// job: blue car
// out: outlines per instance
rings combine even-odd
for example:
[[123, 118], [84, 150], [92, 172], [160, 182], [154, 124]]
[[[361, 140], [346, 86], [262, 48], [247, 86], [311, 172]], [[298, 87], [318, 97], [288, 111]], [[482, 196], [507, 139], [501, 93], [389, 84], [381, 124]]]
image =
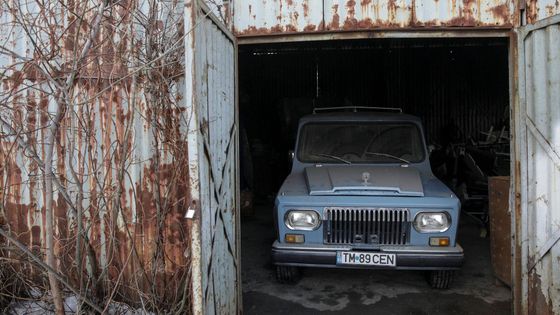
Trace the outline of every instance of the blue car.
[[461, 202], [450, 189], [433, 175], [430, 166], [423, 128], [419, 118], [396, 111], [372, 111], [364, 112], [348, 111], [319, 112], [300, 119], [291, 173], [281, 186], [275, 201], [274, 216], [277, 229], [277, 239], [272, 246], [272, 257], [278, 281], [291, 284], [299, 279], [301, 267], [427, 270], [429, 284], [435, 288], [448, 288], [453, 279], [454, 271], [460, 268], [464, 259], [463, 249], [456, 241]]

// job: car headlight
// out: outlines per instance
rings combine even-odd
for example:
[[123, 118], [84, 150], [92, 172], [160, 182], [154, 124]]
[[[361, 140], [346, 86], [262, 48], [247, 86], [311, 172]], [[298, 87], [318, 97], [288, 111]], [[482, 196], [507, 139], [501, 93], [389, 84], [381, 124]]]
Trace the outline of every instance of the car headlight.
[[302, 230], [311, 231], [317, 229], [320, 225], [320, 219], [319, 215], [316, 211], [308, 210], [291, 210], [286, 213], [284, 220], [287, 227], [292, 230]]
[[416, 216], [414, 222], [414, 227], [418, 232], [423, 233], [444, 232], [450, 228], [451, 222], [451, 218], [447, 212], [419, 212]]

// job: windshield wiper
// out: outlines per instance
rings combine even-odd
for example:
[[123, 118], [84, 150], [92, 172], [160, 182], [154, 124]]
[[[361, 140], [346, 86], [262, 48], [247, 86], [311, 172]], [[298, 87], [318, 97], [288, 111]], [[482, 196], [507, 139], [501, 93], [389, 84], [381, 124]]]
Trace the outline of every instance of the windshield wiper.
[[327, 154], [321, 153], [317, 153], [319, 154], [313, 154], [317, 156], [325, 157], [337, 160], [347, 164], [353, 164], [349, 161], [334, 155]]
[[389, 154], [385, 153], [373, 152], [365, 152], [365, 154], [380, 156], [392, 158], [406, 163], [408, 164], [412, 163], [411, 162], [405, 159]]

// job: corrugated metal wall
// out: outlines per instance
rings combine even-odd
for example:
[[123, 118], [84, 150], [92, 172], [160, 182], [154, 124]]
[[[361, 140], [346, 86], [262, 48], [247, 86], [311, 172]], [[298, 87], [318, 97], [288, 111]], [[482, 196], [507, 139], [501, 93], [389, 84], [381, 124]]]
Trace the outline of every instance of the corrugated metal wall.
[[[560, 14], [521, 29], [518, 34], [518, 77], [519, 97], [515, 107], [516, 117], [516, 147], [518, 166], [515, 175], [519, 183], [520, 203], [520, 212], [516, 212], [516, 253], [515, 258], [519, 263], [515, 274], [521, 296], [516, 296], [521, 303], [521, 308], [516, 310], [523, 314], [560, 314], [560, 151]], [[512, 209], [516, 206], [513, 202]]]
[[509, 28], [517, 23], [515, 2], [511, 0], [500, 0], [480, 1], [468, 0], [464, 1], [418, 0], [364, 0], [360, 1], [346, 0], [325, 0], [321, 1], [307, 0], [276, 0], [260, 1], [235, 0], [233, 4], [233, 22], [236, 35], [243, 36], [248, 36], [290, 33], [387, 29], [418, 28], [463, 27], [496, 28]]
[[536, 22], [555, 15], [560, 14], [560, 1], [554, 0], [529, 0], [526, 4], [526, 18], [528, 23], [536, 23]]
[[310, 0], [233, 0], [233, 29], [237, 36], [256, 36], [289, 33], [313, 33], [339, 31], [398, 29], [433, 29], [456, 28], [502, 28], [506, 29], [520, 25], [519, 10], [524, 9], [524, 14], [528, 23], [533, 23], [537, 21], [560, 13], [560, 2], [556, 0], [529, 0], [524, 7], [518, 7], [518, 2], [512, 0], [466, 1], [445, 0], [363, 0], [359, 1], [349, 0], [324, 0], [320, 1]]
[[[131, 1], [110, 5], [111, 14], [105, 13], [103, 24], [86, 67], [80, 71], [71, 96], [72, 101], [57, 135], [54, 161], [56, 174], [77, 210], [73, 210], [64, 199], [60, 189], [55, 190], [55, 249], [58, 267], [76, 287], [80, 287], [79, 278], [84, 277], [88, 286], [102, 296], [116, 289], [114, 298], [148, 306], [175, 307], [174, 303], [190, 295], [190, 228], [184, 212], [189, 201], [189, 175], [185, 128], [184, 71], [182, 49], [173, 50], [183, 31], [183, 6], [181, 2], [167, 1], [163, 2]], [[1, 223], [24, 244], [38, 254], [45, 248], [45, 189], [39, 164], [18, 146], [18, 137], [26, 142], [42, 161], [45, 157], [45, 137], [57, 105], [52, 83], [41, 78], [31, 64], [51, 64], [54, 74], [66, 79], [65, 62], [75, 60], [75, 46], [81, 49], [89, 30], [87, 24], [81, 25], [80, 35], [76, 35], [77, 19], [69, 13], [99, 6], [97, 1], [69, 2], [66, 8], [60, 2], [23, 1], [2, 2], [0, 17], [0, 64], [2, 75], [0, 115], [6, 124], [2, 124], [0, 150], [0, 192], [2, 196]], [[76, 252], [79, 247], [85, 258], [88, 246], [75, 240], [79, 223], [86, 229], [95, 260], [76, 261]], [[35, 25], [27, 34], [17, 19], [36, 16]], [[160, 59], [144, 71], [132, 71], [151, 58]], [[12, 248], [1, 253], [6, 257], [19, 259], [23, 256]], [[48, 45], [39, 48], [33, 41], [45, 40]], [[159, 49], [173, 51], [158, 58]], [[19, 11], [7, 5], [18, 5]], [[187, 311], [190, 306], [187, 302], [183, 311]], [[75, 35], [80, 41], [73, 42]]]
[[240, 294], [239, 220], [238, 181], [238, 136], [236, 95], [236, 50], [235, 39], [218, 20], [208, 15], [210, 9], [199, 2], [195, 0], [187, 2], [186, 28], [197, 28], [186, 37], [186, 71], [192, 75], [187, 76], [187, 95], [188, 111], [191, 115], [188, 124], [188, 137], [191, 202], [190, 208], [195, 211], [195, 229], [192, 239], [198, 244], [193, 249], [193, 265], [195, 305], [195, 311], [204, 314], [236, 314], [241, 307]]

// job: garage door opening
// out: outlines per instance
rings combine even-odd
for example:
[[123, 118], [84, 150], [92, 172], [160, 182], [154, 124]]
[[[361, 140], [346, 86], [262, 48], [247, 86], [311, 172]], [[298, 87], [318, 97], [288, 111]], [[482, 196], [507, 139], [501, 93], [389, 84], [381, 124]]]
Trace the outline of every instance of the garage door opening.
[[[422, 281], [421, 272], [363, 270], [356, 273], [348, 270], [308, 269], [302, 282], [288, 290], [275, 283], [269, 248], [276, 237], [272, 213], [275, 195], [290, 169], [289, 151], [294, 149], [298, 120], [317, 108], [351, 106], [402, 108], [403, 112], [420, 118], [424, 125], [433, 173], [455, 192], [462, 202], [458, 241], [464, 247], [466, 260], [452, 287], [452, 292], [468, 297], [457, 302], [450, 294], [439, 296], [457, 308], [457, 303], [465, 303], [465, 309], [472, 313], [478, 309], [510, 313], [510, 293], [506, 285], [497, 284], [490, 257], [502, 264], [509, 264], [509, 219], [504, 212], [489, 219], [489, 209], [507, 208], [509, 165], [509, 105], [508, 40], [503, 38], [471, 38], [467, 39], [387, 39], [245, 45], [239, 47], [239, 95], [241, 147], [242, 231], [242, 257], [245, 311], [270, 312], [280, 300], [289, 301], [296, 307], [319, 310], [335, 310], [345, 303], [359, 311], [373, 303], [393, 305], [395, 313], [408, 310], [406, 305], [398, 305], [392, 295], [383, 294], [379, 288], [368, 284], [375, 282], [405, 294], [415, 294], [422, 310], [435, 310], [425, 299], [428, 294], [436, 294]], [[509, 272], [502, 267], [501, 274], [496, 274], [501, 281], [508, 282]], [[366, 293], [343, 295], [357, 290], [356, 286]], [[488, 232], [491, 224], [495, 229]]]

